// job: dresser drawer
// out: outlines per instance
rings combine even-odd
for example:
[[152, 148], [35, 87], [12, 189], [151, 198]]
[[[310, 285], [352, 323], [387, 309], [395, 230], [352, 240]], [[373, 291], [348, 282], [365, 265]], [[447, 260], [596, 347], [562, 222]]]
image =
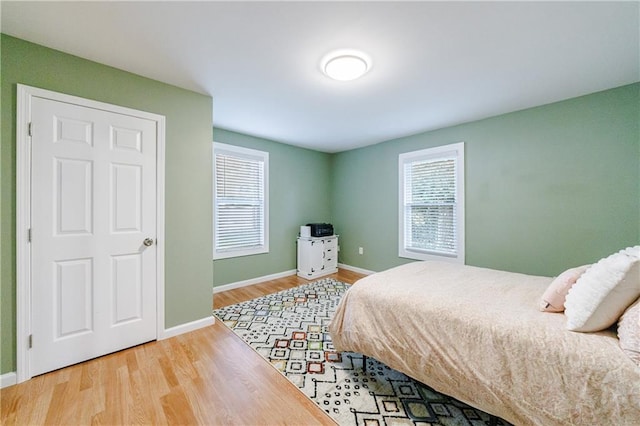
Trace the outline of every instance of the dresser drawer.
[[337, 238], [332, 238], [324, 240], [325, 250], [331, 250], [332, 252], [336, 252], [337, 250]]

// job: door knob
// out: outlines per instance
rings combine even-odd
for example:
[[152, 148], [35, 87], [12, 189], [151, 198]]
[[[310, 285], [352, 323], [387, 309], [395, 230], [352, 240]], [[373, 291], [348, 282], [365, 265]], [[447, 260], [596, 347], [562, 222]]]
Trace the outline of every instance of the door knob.
[[146, 238], [143, 242], [144, 245], [148, 247], [152, 245], [153, 245], [154, 241], [152, 238]]

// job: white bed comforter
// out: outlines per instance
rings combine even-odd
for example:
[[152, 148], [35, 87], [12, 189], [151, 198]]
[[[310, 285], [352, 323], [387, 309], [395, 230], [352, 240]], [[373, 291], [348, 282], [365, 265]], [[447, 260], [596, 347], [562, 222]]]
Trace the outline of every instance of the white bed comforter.
[[536, 304], [552, 278], [534, 276], [440, 262], [414, 262], [363, 278], [346, 292], [329, 327], [337, 351], [353, 351], [373, 357], [439, 391], [519, 425], [640, 425], [640, 369], [621, 351], [615, 332], [578, 333], [565, 330], [565, 315], [539, 312]]

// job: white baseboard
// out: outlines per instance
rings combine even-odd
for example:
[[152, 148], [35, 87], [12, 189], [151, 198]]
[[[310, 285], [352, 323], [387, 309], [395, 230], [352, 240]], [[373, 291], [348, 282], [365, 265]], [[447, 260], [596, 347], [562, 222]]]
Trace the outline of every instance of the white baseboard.
[[250, 279], [227, 284], [219, 286], [213, 287], [213, 294], [234, 289], [243, 287], [267, 281], [281, 278], [289, 276], [296, 274], [297, 270], [291, 270], [255, 278]]
[[375, 271], [368, 270], [361, 268], [348, 265], [340, 263], [338, 263], [338, 267], [342, 269], [348, 270], [366, 275], [370, 275], [375, 273]]
[[14, 385], [17, 383], [17, 376], [15, 372], [9, 372], [11, 373], [7, 373], [0, 375], [0, 388], [3, 388]]
[[210, 316], [201, 319], [169, 328], [164, 330], [163, 336], [158, 336], [158, 340], [162, 340], [205, 327], [214, 324], [215, 320], [214, 316]]
[[[235, 289], [260, 283], [297, 274], [297, 270], [291, 270], [250, 279], [213, 287], [213, 294]], [[367, 275], [375, 273], [376, 272], [356, 267], [339, 263], [337, 268], [340, 268]]]

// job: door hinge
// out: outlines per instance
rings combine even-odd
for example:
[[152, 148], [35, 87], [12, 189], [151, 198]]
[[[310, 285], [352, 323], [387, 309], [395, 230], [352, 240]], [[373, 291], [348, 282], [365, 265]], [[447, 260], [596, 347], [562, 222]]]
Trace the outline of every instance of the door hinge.
[[32, 230], [30, 227], [28, 230], [28, 242], [31, 243], [32, 239]]
[[29, 122], [28, 125], [28, 136], [32, 137], [32, 122]]
[[28, 340], [28, 348], [31, 349], [32, 349], [33, 345], [33, 338], [32, 334], [30, 334]]

